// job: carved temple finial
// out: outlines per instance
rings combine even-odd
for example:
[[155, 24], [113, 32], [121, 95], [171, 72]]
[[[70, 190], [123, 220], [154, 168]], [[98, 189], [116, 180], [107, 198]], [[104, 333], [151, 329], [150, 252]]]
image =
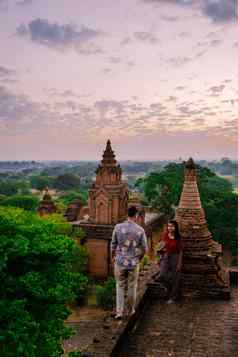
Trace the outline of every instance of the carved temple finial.
[[190, 157], [186, 163], [185, 164], [186, 169], [196, 169], [196, 165], [193, 159], [193, 158]]
[[115, 166], [117, 163], [114, 152], [112, 149], [111, 145], [111, 141], [109, 140], [108, 140], [106, 145], [106, 149], [104, 150], [103, 157], [101, 163], [101, 164], [105, 166], [106, 165], [110, 165]]
[[112, 149], [110, 140], [108, 140], [103, 155], [102, 159], [96, 170], [96, 177], [92, 188], [89, 192], [89, 197], [90, 217], [93, 222], [99, 224], [112, 224], [121, 222], [127, 217], [128, 193], [128, 188], [126, 183], [122, 181], [122, 170], [120, 166], [116, 161], [114, 152]]

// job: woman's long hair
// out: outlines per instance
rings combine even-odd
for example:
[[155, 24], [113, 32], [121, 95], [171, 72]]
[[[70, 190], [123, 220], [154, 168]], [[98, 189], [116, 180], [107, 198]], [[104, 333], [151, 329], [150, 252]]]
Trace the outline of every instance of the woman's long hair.
[[167, 223], [172, 224], [173, 224], [175, 228], [175, 230], [174, 234], [175, 240], [181, 240], [181, 236], [179, 232], [179, 228], [178, 223], [176, 220], [171, 220]]

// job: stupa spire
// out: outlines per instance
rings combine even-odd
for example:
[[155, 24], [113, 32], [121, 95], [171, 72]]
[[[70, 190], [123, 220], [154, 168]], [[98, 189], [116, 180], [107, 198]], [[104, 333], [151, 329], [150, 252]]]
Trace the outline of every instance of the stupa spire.
[[106, 147], [103, 153], [103, 157], [96, 171], [96, 183], [102, 185], [113, 185], [121, 183], [121, 179], [122, 173], [121, 167], [117, 163], [114, 152], [112, 149], [111, 142], [112, 141], [108, 140], [106, 146]]
[[103, 158], [101, 162], [102, 165], [106, 166], [110, 165], [115, 166], [117, 163], [114, 152], [112, 149], [111, 145], [111, 141], [108, 139], [106, 146], [106, 150], [105, 148], [103, 155]]
[[202, 208], [200, 197], [197, 184], [197, 173], [196, 166], [192, 158], [190, 158], [185, 164], [185, 179], [181, 196], [179, 204], [179, 208], [182, 209], [197, 209], [201, 210]]
[[180, 234], [184, 244], [183, 266], [182, 273], [182, 284], [185, 289], [191, 290], [195, 293], [212, 295], [217, 296], [229, 296], [229, 288], [228, 283], [224, 279], [223, 269], [218, 263], [218, 258], [222, 252], [222, 247], [213, 241], [212, 236], [208, 228], [198, 189], [197, 180], [197, 172], [196, 165], [191, 157], [185, 164], [185, 178], [182, 192], [178, 208], [176, 212], [176, 219], [179, 225]]
[[208, 254], [212, 245], [212, 237], [210, 232], [208, 229], [204, 211], [202, 206], [198, 189], [197, 180], [197, 172], [196, 165], [191, 157], [185, 164], [185, 178], [184, 182], [181, 196], [179, 204], [176, 214], [176, 218], [179, 224], [181, 234], [185, 243], [185, 254], [191, 255], [197, 254], [199, 255], [204, 254]]

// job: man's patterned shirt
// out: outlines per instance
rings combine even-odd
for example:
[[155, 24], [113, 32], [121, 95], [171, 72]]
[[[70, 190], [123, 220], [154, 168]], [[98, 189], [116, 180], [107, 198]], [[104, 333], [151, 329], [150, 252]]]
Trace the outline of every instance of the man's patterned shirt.
[[111, 246], [111, 251], [115, 253], [115, 263], [128, 269], [133, 269], [139, 262], [140, 257], [146, 252], [147, 248], [147, 240], [145, 232], [143, 228], [131, 220], [128, 220], [123, 223], [117, 224], [114, 229], [112, 237]]

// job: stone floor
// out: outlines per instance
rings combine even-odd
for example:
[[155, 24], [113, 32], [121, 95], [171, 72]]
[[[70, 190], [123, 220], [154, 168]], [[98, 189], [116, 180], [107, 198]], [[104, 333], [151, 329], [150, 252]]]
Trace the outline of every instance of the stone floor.
[[[64, 356], [67, 356], [70, 351], [76, 351], [80, 350], [96, 357], [105, 357], [110, 355], [112, 349], [124, 328], [127, 324], [127, 321], [116, 322], [111, 316], [112, 311], [104, 311], [101, 309], [94, 306], [86, 306], [78, 308], [72, 307], [72, 313], [65, 323], [70, 326], [75, 330], [75, 334], [68, 340], [64, 341], [63, 345], [65, 352]], [[147, 288], [147, 284], [151, 279], [151, 277], [157, 272], [158, 268], [157, 264], [153, 263], [146, 267], [140, 272], [137, 298], [139, 303], [143, 296]]]
[[192, 300], [187, 300], [180, 304], [173, 304], [169, 305], [164, 302], [154, 302], [147, 310], [145, 314], [141, 319], [135, 332], [130, 336], [129, 341], [120, 357], [207, 357], [238, 357], [238, 286], [232, 289], [232, 297], [230, 301]]

